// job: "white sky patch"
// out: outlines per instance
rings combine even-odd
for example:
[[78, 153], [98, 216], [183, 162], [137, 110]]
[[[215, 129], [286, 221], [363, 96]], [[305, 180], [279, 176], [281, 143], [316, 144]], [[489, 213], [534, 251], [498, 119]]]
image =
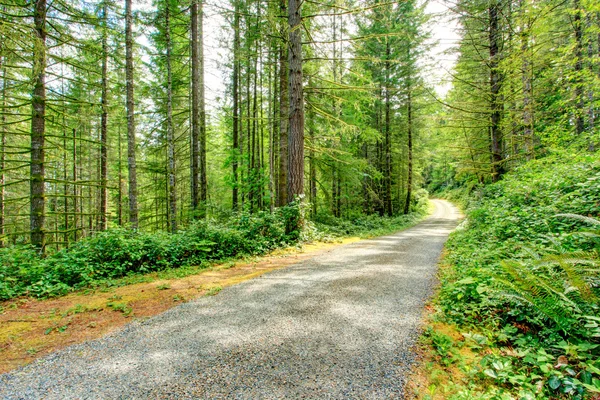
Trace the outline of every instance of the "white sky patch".
[[449, 12], [448, 6], [444, 0], [430, 0], [426, 7], [426, 13], [434, 16], [428, 25], [431, 32], [431, 38], [429, 44], [433, 46], [431, 48], [430, 57], [434, 63], [431, 73], [428, 76], [428, 80], [435, 88], [438, 95], [444, 97], [451, 88], [451, 80], [450, 73], [453, 69], [457, 60], [457, 53], [451, 50], [457, 46], [460, 39], [458, 22], [453, 19]]

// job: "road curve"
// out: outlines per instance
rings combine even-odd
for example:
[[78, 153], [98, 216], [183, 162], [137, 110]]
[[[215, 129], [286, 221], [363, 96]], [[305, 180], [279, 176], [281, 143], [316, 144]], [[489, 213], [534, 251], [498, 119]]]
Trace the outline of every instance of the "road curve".
[[459, 213], [449, 202], [434, 199], [435, 213], [419, 225], [396, 234], [337, 247], [330, 252], [226, 289], [214, 297], [204, 297], [177, 307], [142, 323], [133, 323], [117, 333], [58, 352], [10, 373], [0, 375], [0, 398], [5, 399], [174, 399], [199, 398], [222, 399], [326, 398], [334, 399], [349, 398], [371, 399], [401, 398], [406, 374], [413, 356], [412, 348], [418, 335], [422, 309], [434, 286], [437, 261], [448, 235], [457, 224]]

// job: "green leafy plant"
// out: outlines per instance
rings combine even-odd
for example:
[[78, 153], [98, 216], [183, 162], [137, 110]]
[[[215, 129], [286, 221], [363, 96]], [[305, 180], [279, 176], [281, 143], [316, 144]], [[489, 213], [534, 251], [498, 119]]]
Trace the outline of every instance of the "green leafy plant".
[[107, 302], [107, 307], [111, 308], [114, 311], [121, 312], [126, 317], [130, 316], [133, 312], [133, 308], [128, 305], [127, 303]]

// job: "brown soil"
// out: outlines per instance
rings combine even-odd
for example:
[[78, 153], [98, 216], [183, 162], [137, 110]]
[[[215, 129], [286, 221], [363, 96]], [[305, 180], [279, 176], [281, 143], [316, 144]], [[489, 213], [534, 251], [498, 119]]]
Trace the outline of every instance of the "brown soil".
[[[154, 273], [147, 276], [156, 279], [148, 282], [101, 290], [76, 292], [59, 298], [42, 300], [24, 298], [0, 303], [0, 310], [4, 310], [0, 315], [0, 373], [4, 373], [31, 362], [40, 357], [71, 345], [98, 338], [116, 330], [133, 320], [145, 319], [163, 312], [181, 302], [188, 301], [204, 295], [214, 295], [222, 288], [259, 276], [267, 272], [285, 267], [328, 251], [341, 243], [318, 243], [306, 245], [300, 250], [294, 248], [277, 251], [252, 263], [242, 262], [216, 265], [198, 274], [176, 279], [159, 279]], [[359, 238], [344, 239], [343, 244], [357, 241]]]

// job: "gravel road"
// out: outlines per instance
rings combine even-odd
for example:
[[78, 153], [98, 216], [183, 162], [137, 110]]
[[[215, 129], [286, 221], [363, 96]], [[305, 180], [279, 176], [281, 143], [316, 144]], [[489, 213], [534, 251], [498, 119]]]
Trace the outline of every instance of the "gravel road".
[[448, 202], [435, 200], [436, 211], [431, 217], [414, 227], [396, 234], [337, 247], [329, 252], [298, 264], [225, 289], [213, 297], [205, 297], [179, 306], [144, 322], [130, 324], [122, 330], [104, 338], [68, 348], [7, 374], [0, 375], [0, 399], [183, 399], [194, 398], [227, 399], [262, 399], [285, 398], [338, 399], [346, 398], [373, 399], [401, 398], [406, 375], [413, 357], [412, 347], [418, 335], [423, 306], [435, 284], [436, 265], [445, 241], [459, 219], [458, 211]]

